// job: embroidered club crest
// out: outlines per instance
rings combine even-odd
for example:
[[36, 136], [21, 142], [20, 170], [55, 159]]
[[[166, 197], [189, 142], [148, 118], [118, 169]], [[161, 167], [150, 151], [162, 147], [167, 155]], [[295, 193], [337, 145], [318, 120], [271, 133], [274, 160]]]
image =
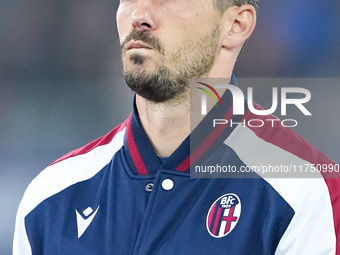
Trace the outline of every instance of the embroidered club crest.
[[241, 214], [241, 202], [238, 196], [232, 193], [228, 193], [218, 198], [211, 206], [207, 215], [206, 222], [206, 226], [208, 231], [210, 235], [216, 238], [220, 238], [225, 236], [229, 234], [233, 230], [237, 224]]

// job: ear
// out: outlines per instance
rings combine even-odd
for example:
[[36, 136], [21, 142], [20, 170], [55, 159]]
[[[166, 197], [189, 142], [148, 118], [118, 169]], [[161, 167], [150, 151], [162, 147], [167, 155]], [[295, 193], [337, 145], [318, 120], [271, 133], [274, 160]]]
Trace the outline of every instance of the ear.
[[224, 14], [225, 27], [225, 31], [223, 41], [223, 47], [230, 50], [237, 48], [242, 48], [245, 42], [250, 36], [255, 28], [256, 22], [256, 10], [252, 5], [246, 4], [241, 6], [233, 6], [227, 9]]

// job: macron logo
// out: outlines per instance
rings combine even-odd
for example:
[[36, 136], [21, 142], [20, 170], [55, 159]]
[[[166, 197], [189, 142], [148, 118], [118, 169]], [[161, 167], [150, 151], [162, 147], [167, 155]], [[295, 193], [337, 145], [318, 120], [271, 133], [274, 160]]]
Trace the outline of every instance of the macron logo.
[[93, 213], [93, 209], [90, 207], [89, 207], [83, 211], [83, 215], [86, 217], [84, 217], [76, 210], [75, 209], [76, 215], [77, 225], [78, 235], [78, 239], [80, 238], [89, 226], [97, 213], [99, 208], [99, 205], [98, 207]]

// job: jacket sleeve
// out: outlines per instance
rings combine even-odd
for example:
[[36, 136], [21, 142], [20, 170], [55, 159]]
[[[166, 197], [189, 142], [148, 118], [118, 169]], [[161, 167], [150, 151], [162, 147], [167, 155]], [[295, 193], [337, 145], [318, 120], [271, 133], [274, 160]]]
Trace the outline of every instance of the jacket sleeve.
[[[334, 206], [327, 186], [324, 179], [320, 178], [314, 179], [290, 179], [289, 184], [286, 188], [285, 195], [295, 212], [295, 214], [293, 218], [281, 239], [274, 255], [288, 255], [292, 254], [307, 255], [313, 254], [318, 255], [329, 255], [340, 254], [336, 249], [337, 243], [337, 233], [335, 227]], [[295, 192], [290, 192], [287, 190], [292, 190]]]
[[24, 201], [21, 201], [21, 202], [18, 209], [16, 218], [14, 235], [13, 242], [13, 255], [31, 255], [32, 253], [30, 244], [28, 238], [25, 226], [25, 218]]

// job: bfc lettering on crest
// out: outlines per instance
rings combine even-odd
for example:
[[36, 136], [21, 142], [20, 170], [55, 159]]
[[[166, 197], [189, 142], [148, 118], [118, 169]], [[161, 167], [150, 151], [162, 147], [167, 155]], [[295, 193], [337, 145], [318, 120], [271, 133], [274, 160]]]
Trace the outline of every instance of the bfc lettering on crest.
[[217, 199], [211, 206], [207, 215], [206, 222], [206, 226], [208, 231], [210, 235], [216, 238], [220, 238], [225, 236], [229, 234], [233, 230], [237, 224], [241, 214], [241, 202], [239, 198], [236, 194], [230, 193], [222, 196]]

